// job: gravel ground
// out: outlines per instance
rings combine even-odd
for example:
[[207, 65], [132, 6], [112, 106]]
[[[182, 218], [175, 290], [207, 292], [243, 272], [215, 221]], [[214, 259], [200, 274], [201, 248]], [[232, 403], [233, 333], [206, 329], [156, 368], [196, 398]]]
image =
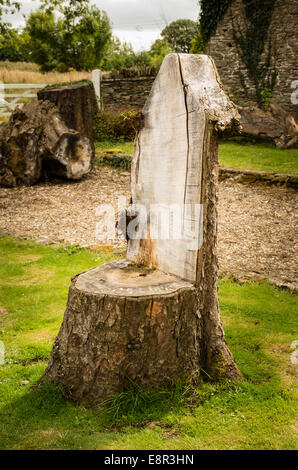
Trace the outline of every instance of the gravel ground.
[[[295, 227], [297, 200], [297, 194], [292, 190], [283, 188], [240, 184], [228, 180], [220, 183], [219, 200], [219, 220], [218, 251], [220, 272], [231, 273], [242, 279], [267, 277], [280, 283], [295, 286], [295, 272], [297, 272], [297, 250], [295, 250]], [[125, 195], [128, 199], [130, 194], [128, 173], [122, 173], [107, 167], [95, 168], [88, 178], [79, 182], [44, 182], [32, 187], [0, 188], [0, 230], [16, 237], [36, 237], [40, 243], [56, 243], [61, 242], [96, 247], [100, 244], [95, 235], [95, 226], [99, 219], [95, 214], [96, 207], [103, 203], [116, 203], [118, 196]]]

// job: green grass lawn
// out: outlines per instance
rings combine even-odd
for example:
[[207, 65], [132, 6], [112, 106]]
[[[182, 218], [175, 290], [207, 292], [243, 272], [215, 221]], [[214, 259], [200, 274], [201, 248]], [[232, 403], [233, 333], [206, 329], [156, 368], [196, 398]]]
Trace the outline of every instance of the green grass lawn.
[[298, 149], [292, 149], [282, 150], [278, 149], [271, 143], [266, 142], [260, 143], [253, 143], [245, 140], [245, 139], [239, 141], [233, 140], [221, 142], [219, 146], [219, 161], [221, 166], [239, 169], [259, 170], [271, 172], [293, 174], [298, 173]]
[[116, 142], [108, 141], [105, 141], [101, 142], [95, 142], [95, 146], [99, 153], [103, 152], [104, 153], [108, 151], [112, 151], [116, 153], [116, 152], [120, 154], [133, 155], [134, 151], [134, 142], [124, 142], [120, 141]]
[[[54, 338], [62, 321], [71, 276], [117, 257], [110, 251], [93, 252], [76, 247], [52, 246], [41, 246], [32, 241], [21, 241], [6, 237], [0, 237], [0, 339], [6, 347], [5, 364], [0, 366], [0, 449], [253, 449], [296, 449], [297, 411], [295, 400], [295, 366], [290, 362], [291, 343], [298, 338], [296, 318], [296, 297], [288, 292], [280, 291], [266, 283], [249, 283], [240, 285], [228, 280], [221, 280], [219, 290], [221, 311], [228, 344], [245, 378], [240, 383], [214, 385], [206, 383], [196, 390], [190, 390], [176, 384], [171, 390], [153, 393], [137, 390], [118, 395], [105, 410], [90, 410], [65, 400], [59, 388], [48, 384], [32, 390], [32, 386], [38, 382], [46, 366]], [[148, 427], [153, 421], [157, 424]]]
[[[255, 143], [242, 138], [220, 142], [219, 147], [219, 161], [221, 166], [238, 169], [258, 170], [281, 173], [298, 174], [298, 149], [281, 150], [276, 148], [273, 144], [265, 142], [261, 143]], [[104, 142], [97, 142], [96, 146], [101, 154], [105, 151], [110, 150], [123, 154], [128, 154], [132, 155], [134, 151], [134, 146], [133, 142], [113, 142], [108, 141]]]

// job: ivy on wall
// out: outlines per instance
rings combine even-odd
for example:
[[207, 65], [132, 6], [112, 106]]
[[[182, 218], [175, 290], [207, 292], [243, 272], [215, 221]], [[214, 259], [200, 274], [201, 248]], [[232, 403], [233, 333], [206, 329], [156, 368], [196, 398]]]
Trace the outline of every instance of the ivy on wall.
[[[246, 74], [253, 86], [253, 94], [250, 86], [246, 82], [244, 74], [239, 70], [239, 76], [242, 87], [246, 96], [256, 100], [259, 105], [263, 107], [269, 102], [277, 79], [277, 73], [274, 62], [274, 49], [270, 32], [270, 26], [275, 3], [276, 0], [242, 0], [244, 7], [244, 16], [241, 26], [238, 18], [233, 23], [233, 39], [239, 56], [241, 61], [245, 67], [247, 74]], [[223, 18], [229, 7], [235, 0], [200, 0], [201, 11], [199, 20], [204, 44], [206, 45], [210, 38], [216, 31], [218, 24]]]
[[224, 16], [228, 8], [231, 4], [233, 0], [200, 0], [201, 11], [199, 21], [200, 23], [202, 36], [204, 44], [206, 45], [210, 38], [215, 32], [218, 24]]
[[[233, 38], [240, 58], [245, 67], [248, 76], [254, 88], [254, 97], [251, 94], [243, 73], [239, 70], [239, 76], [242, 87], [245, 93], [248, 98], [255, 98], [260, 107], [264, 107], [268, 104], [277, 80], [277, 73], [274, 62], [274, 50], [270, 33], [270, 27], [274, 6], [276, 0], [242, 0], [244, 7], [244, 25], [241, 27], [238, 20], [237, 24], [233, 23]], [[265, 49], [266, 43], [268, 48]]]

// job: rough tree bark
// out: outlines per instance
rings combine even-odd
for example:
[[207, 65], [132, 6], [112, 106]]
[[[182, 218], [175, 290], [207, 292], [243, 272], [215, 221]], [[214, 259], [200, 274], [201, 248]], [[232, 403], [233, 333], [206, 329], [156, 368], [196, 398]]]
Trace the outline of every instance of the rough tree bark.
[[9, 121], [0, 126], [0, 184], [8, 186], [14, 186], [18, 184], [32, 185], [38, 181], [44, 172], [49, 176], [58, 176], [70, 179], [79, 179], [90, 171], [92, 166], [93, 150], [88, 137], [83, 137], [75, 130], [67, 127], [56, 106], [48, 101], [32, 101], [17, 107], [10, 117]]
[[84, 82], [71, 85], [59, 86], [50, 86], [38, 91], [38, 100], [48, 100], [54, 103], [58, 108], [60, 113], [68, 127], [79, 132], [81, 136], [88, 137], [90, 140], [92, 146], [94, 146], [94, 128], [96, 115], [99, 110], [94, 88], [92, 82]]
[[62, 326], [54, 344], [49, 364], [45, 374], [46, 379], [60, 384], [71, 399], [84, 403], [96, 403], [131, 384], [129, 379], [148, 389], [165, 387], [178, 377], [196, 382], [198, 378], [198, 364], [200, 364], [200, 339], [201, 329], [198, 315], [196, 290], [193, 285], [174, 276], [144, 267], [137, 267], [126, 260], [103, 265], [88, 272], [74, 277], [70, 288], [67, 307]]
[[[119, 263], [110, 263], [77, 276], [72, 281], [64, 320], [54, 346], [44, 378], [61, 384], [74, 400], [86, 403], [101, 402], [107, 395], [126, 388], [128, 378], [147, 388], [160, 388], [179, 378], [196, 384], [202, 370], [213, 380], [240, 378], [240, 374], [225, 341], [218, 308], [216, 244], [217, 218], [217, 134], [238, 130], [239, 114], [223, 91], [214, 63], [208, 56], [179, 54], [170, 54], [165, 58], [143, 111], [143, 123], [136, 140], [135, 154], [132, 166], [132, 202], [146, 208], [146, 220], [137, 219], [138, 231], [145, 234], [141, 239], [129, 239], [127, 260]], [[179, 239], [154, 237], [153, 233], [158, 227], [158, 222], [150, 206], [169, 207], [174, 204], [182, 209], [180, 216], [181, 227], [186, 228]], [[188, 227], [200, 228], [195, 237], [188, 237]], [[186, 211], [186, 205], [199, 205], [200, 211]]]
[[201, 359], [204, 370], [212, 380], [237, 379], [241, 376], [227, 345], [225, 339], [220, 317], [218, 298], [217, 276], [218, 266], [216, 252], [217, 228], [218, 171], [218, 147], [217, 138], [214, 134], [213, 121], [209, 121], [206, 131], [205, 138], [205, 156], [203, 166], [202, 197], [202, 203], [204, 208], [203, 225], [203, 236], [204, 242], [198, 253], [197, 274], [196, 281], [199, 310], [202, 320]]

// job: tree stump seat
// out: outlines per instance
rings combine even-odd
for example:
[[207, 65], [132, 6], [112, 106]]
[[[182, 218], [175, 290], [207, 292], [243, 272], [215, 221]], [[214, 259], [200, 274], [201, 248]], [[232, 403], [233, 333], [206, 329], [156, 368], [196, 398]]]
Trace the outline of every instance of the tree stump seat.
[[46, 378], [58, 381], [75, 401], [94, 403], [105, 400], [108, 395], [122, 390], [129, 379], [148, 389], [165, 387], [177, 379], [187, 379], [194, 383], [198, 380], [199, 340], [200, 331], [198, 327], [196, 290], [193, 284], [159, 270], [137, 265], [127, 260], [123, 260], [105, 264], [73, 277], [63, 324], [53, 348], [52, 357], [46, 372]]
[[[213, 380], [238, 380], [241, 375], [225, 341], [218, 305], [216, 243], [217, 226], [218, 134], [231, 133], [239, 126], [239, 114], [224, 92], [212, 59], [205, 55], [169, 54], [164, 60], [142, 112], [143, 116], [141, 127], [136, 137], [131, 173], [131, 197], [133, 209], [128, 213], [136, 217], [127, 228], [128, 241], [127, 260], [106, 264], [74, 277], [70, 289], [64, 320], [54, 346], [44, 378], [61, 385], [73, 400], [84, 403], [99, 403], [118, 390], [123, 390], [132, 382], [145, 389], [160, 389], [178, 379], [196, 384], [202, 371]], [[159, 230], [162, 221], [164, 230]]]
[[76, 277], [76, 288], [81, 291], [99, 294], [132, 297], [156, 295], [170, 294], [182, 288], [188, 288], [193, 287], [193, 284], [178, 277], [161, 271], [156, 269], [136, 264], [126, 259], [118, 261], [104, 264], [93, 269]]

